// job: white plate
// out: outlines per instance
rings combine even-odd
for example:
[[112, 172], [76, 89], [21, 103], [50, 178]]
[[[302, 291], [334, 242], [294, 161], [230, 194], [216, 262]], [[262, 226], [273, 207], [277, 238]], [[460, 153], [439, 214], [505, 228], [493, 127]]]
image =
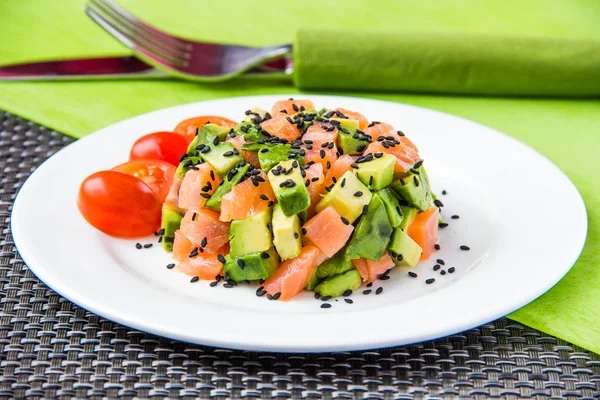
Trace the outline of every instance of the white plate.
[[[172, 129], [180, 120], [200, 114], [216, 114], [239, 120], [248, 107], [268, 108], [286, 95], [233, 98], [178, 106], [150, 113], [109, 126], [65, 148], [37, 169], [19, 192], [12, 215], [12, 230], [18, 250], [32, 271], [51, 288], [84, 308], [125, 325], [156, 334], [200, 344], [252, 350], [299, 352], [313, 352], [375, 348], [424, 341], [465, 330], [508, 314], [544, 293], [564, 276], [576, 260], [584, 244], [587, 222], [584, 204], [575, 187], [559, 169], [534, 150], [501, 133], [467, 120], [423, 108], [388, 102], [333, 96], [308, 96], [318, 108], [339, 106], [364, 113], [370, 120], [386, 121], [403, 130], [420, 148], [434, 188], [445, 203], [443, 214], [450, 227], [440, 230], [441, 251], [415, 268], [419, 278], [409, 278], [406, 269], [395, 269], [390, 280], [377, 282], [372, 288], [385, 287], [383, 294], [362, 295], [363, 288], [353, 295], [354, 304], [331, 300], [332, 308], [325, 309], [307, 292], [286, 303], [255, 297], [255, 287], [211, 288], [206, 280], [190, 284], [189, 277], [164, 267], [172, 260], [159, 246], [136, 251], [135, 241], [113, 239], [98, 232], [80, 217], [75, 201], [80, 182], [91, 173], [125, 162], [132, 142], [147, 132]], [[457, 272], [442, 276], [431, 269], [438, 257], [445, 260], [444, 270], [454, 266]], [[153, 236], [138, 241], [144, 243], [157, 241]], [[434, 284], [425, 284], [425, 278], [437, 278]], [[461, 244], [469, 245], [471, 251], [460, 251]], [[461, 219], [450, 219], [455, 213]]]

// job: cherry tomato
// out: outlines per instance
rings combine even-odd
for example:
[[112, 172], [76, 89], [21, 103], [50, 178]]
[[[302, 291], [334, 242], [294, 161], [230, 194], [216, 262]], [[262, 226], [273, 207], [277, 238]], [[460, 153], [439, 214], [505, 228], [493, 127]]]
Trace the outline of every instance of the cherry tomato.
[[163, 203], [167, 196], [176, 171], [176, 167], [169, 163], [159, 160], [151, 160], [141, 159], [130, 161], [112, 168], [113, 171], [117, 171], [132, 175], [140, 179], [153, 190], [158, 200]]
[[180, 157], [186, 152], [191, 140], [184, 136], [173, 132], [161, 132], [163, 131], [148, 134], [138, 139], [134, 144], [130, 152], [130, 160], [141, 159], [152, 159], [165, 161], [176, 166], [179, 164]]
[[111, 236], [132, 238], [147, 236], [158, 230], [161, 218], [161, 204], [150, 187], [134, 176], [115, 171], [101, 171], [91, 175], [82, 182], [78, 193], [77, 204], [82, 215], [90, 224], [99, 230]]
[[190, 118], [180, 122], [176, 127], [174, 131], [185, 136], [191, 140], [193, 140], [196, 134], [196, 129], [201, 127], [207, 123], [211, 123], [219, 125], [228, 128], [234, 128], [237, 124], [236, 122], [223, 117], [215, 116], [201, 116], [197, 117]]

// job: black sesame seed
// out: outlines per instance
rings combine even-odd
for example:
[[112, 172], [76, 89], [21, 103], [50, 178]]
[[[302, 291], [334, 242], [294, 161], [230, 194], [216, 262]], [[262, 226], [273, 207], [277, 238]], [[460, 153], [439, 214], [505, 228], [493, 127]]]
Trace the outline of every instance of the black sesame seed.
[[378, 287], [375, 293], [377, 295], [381, 294], [383, 291], [384, 290], [383, 287], [379, 287], [379, 289]]
[[454, 273], [455, 271], [455, 267], [451, 267], [448, 269], [448, 273]]
[[201, 153], [205, 154], [209, 152], [212, 149], [208, 146], [204, 147], [201, 151]]
[[469, 249], [471, 248], [465, 245], [461, 245], [460, 248], [462, 250], [467, 251], [471, 250]]
[[244, 269], [245, 265], [244, 261], [242, 259], [238, 259], [237, 261], [237, 265], [242, 269]]
[[136, 249], [142, 249], [143, 247], [140, 243], [136, 243], [135, 245]]
[[322, 302], [323, 301], [327, 301], [331, 299], [333, 297], [331, 296], [325, 296], [321, 297]]
[[329, 169], [331, 168], [331, 163], [332, 162], [328, 161], [326, 163], [326, 168]]
[[373, 286], [373, 283], [371, 282], [367, 284], [366, 287], [369, 288]]
[[267, 204], [268, 207], [270, 207], [274, 205], [274, 201], [269, 201]]
[[195, 283], [195, 282], [199, 281], [199, 277], [197, 276], [193, 276], [195, 277], [192, 277], [190, 281], [191, 283]]
[[366, 290], [365, 289], [362, 293], [365, 295], [367, 295], [371, 293], [373, 291], [369, 289]]
[[438, 226], [440, 228], [444, 228], [448, 226], [448, 223], [439, 223]]
[[331, 304], [327, 303], [322, 303], [324, 304], [321, 304], [320, 308], [327, 309], [327, 308], [331, 308]]
[[219, 262], [223, 263], [224, 265], [226, 261], [226, 260], [224, 256], [222, 254], [218, 254], [217, 258]]
[[433, 271], [436, 271], [440, 269], [442, 267], [438, 264], [435, 264], [433, 267]]
[[226, 157], [233, 156], [233, 151], [228, 151], [222, 154], [224, 155], [222, 156]]
[[436, 261], [438, 264], [445, 265], [445, 263], [443, 259], [437, 259]]
[[351, 299], [346, 299], [348, 298], [344, 299], [345, 302], [349, 304], [353, 304], [353, 300]]
[[366, 203], [363, 207], [362, 212], [363, 215], [366, 215], [368, 212], [368, 206]]
[[259, 185], [259, 182], [254, 178], [250, 178], [251, 183], [256, 187], [260, 186]]
[[444, 207], [444, 205], [439, 199], [435, 199], [434, 202], [434, 204], [438, 207]]
[[341, 185], [342, 188], [345, 186], [346, 178], [343, 178], [340, 185]]
[[355, 163], [354, 163], [350, 165], [353, 169], [358, 169], [358, 165]]
[[410, 168], [409, 171], [414, 174], [418, 174], [421, 173], [417, 170], [413, 168]]
[[445, 270], [441, 270], [440, 273], [441, 275], [445, 275], [446, 273], [446, 271]]
[[269, 199], [268, 196], [265, 196], [267, 195], [261, 193], [259, 197], [263, 200], [266, 201], [270, 200]]
[[399, 180], [402, 185], [405, 185], [406, 183], [403, 178], [400, 178]]
[[229, 283], [226, 283], [222, 285], [224, 286], [222, 287], [227, 288], [232, 288], [235, 286]]
[[446, 190], [442, 190], [441, 194], [442, 192], [442, 195], [447, 195], [447, 191]]
[[166, 266], [167, 269], [171, 269], [175, 267], [176, 264], [172, 263], [168, 264]]
[[354, 193], [354, 195], [355, 197], [359, 197], [363, 196], [363, 192], [362, 191], [358, 191]]
[[387, 275], [382, 274], [382, 275], [379, 276], [379, 279], [382, 280], [388, 280], [391, 278]]
[[345, 297], [347, 297], [351, 295], [353, 291], [349, 289], [347, 290], [343, 293], [344, 298]]
[[154, 245], [151, 243], [147, 243], [149, 244], [144, 244], [143, 247], [144, 248], [146, 249], [151, 247]]
[[273, 294], [273, 300], [278, 300], [281, 296], [281, 292], [277, 292], [274, 296]]
[[341, 217], [341, 221], [346, 225], [350, 225], [350, 224], [349, 220], [342, 216]]
[[264, 259], [269, 259], [270, 257], [270, 255], [268, 253], [264, 252], [262, 253], [261, 254], [261, 258]]
[[434, 244], [436, 245], [434, 246], [436, 250], [440, 250], [441, 248], [442, 247], [438, 244]]
[[260, 297], [264, 296], [267, 292], [261, 287], [262, 288], [258, 288], [260, 289], [256, 291], [256, 296]]
[[452, 214], [451, 219], [459, 219], [460, 218], [459, 215], [453, 215]]
[[307, 232], [305, 228], [302, 228], [301, 231], [303, 235], [306, 235]]
[[416, 175], [413, 175], [413, 180], [416, 187], [419, 187], [420, 183], [419, 180]]
[[435, 282], [435, 278], [430, 278], [425, 281], [427, 285], [428, 284], [431, 284]]
[[321, 159], [323, 159], [324, 158], [326, 154], [324, 150], [320, 150], [319, 153]]
[[298, 106], [296, 104], [292, 104], [292, 107], [294, 111], [298, 112], [299, 110]]
[[315, 291], [314, 297], [315, 299], [319, 299], [321, 297], [320, 293], [316, 292]]
[[294, 238], [297, 239], [299, 238], [299, 234], [296, 232], [294, 232]]
[[201, 247], [206, 247], [208, 242], [208, 241], [207, 237], [204, 237], [201, 242]]
[[200, 196], [206, 199], [210, 199], [211, 197], [211, 195], [207, 193], [201, 193]]
[[212, 281], [209, 285], [210, 287], [214, 287], [218, 285], [218, 282], [216, 281]]
[[415, 278], [419, 276], [415, 273], [415, 272], [409, 271], [408, 274], [409, 276]]
[[310, 181], [308, 178], [305, 182], [305, 187], [309, 187], [310, 185]]
[[372, 186], [373, 184], [374, 177], [371, 175], [369, 178], [369, 185]]

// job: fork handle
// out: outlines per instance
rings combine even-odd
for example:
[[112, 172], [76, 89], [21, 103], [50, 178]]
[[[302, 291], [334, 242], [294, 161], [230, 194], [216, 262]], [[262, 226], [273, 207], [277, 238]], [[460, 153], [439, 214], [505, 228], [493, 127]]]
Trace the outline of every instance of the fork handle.
[[430, 34], [382, 31], [338, 31], [309, 29], [299, 31], [294, 48], [294, 79], [296, 86], [306, 89], [342, 89], [487, 95], [554, 96], [600, 96], [600, 41], [551, 38], [513, 37], [434, 33]]

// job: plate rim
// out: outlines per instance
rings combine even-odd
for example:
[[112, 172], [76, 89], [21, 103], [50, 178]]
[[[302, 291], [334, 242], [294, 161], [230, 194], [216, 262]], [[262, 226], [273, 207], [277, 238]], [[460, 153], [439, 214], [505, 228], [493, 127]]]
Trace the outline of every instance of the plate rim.
[[350, 99], [391, 105], [422, 110], [458, 120], [463, 123], [475, 125], [480, 129], [487, 130], [486, 134], [498, 135], [533, 153], [564, 178], [576, 195], [577, 207], [581, 212], [582, 232], [578, 249], [573, 249], [570, 264], [556, 280], [535, 291], [517, 305], [506, 311], [506, 306], [502, 311], [491, 313], [477, 319], [471, 319], [461, 325], [454, 325], [446, 329], [435, 330], [415, 341], [399, 341], [392, 338], [377, 341], [374, 345], [357, 344], [353, 346], [344, 345], [337, 348], [328, 344], [326, 347], [300, 345], [288, 344], [283, 347], [277, 344], [273, 345], [265, 342], [261, 344], [250, 344], [224, 339], [213, 340], [209, 337], [193, 338], [188, 335], [172, 334], [169, 330], [148, 328], [149, 324], [139, 324], [120, 317], [119, 312], [109, 305], [110, 311], [80, 299], [69, 290], [63, 290], [63, 285], [47, 275], [48, 270], [29, 252], [22, 253], [18, 247], [23, 247], [25, 232], [21, 231], [20, 225], [13, 222], [19, 220], [22, 194], [27, 192], [32, 177], [48, 163], [68, 148], [100, 136], [103, 132], [112, 130], [115, 126], [124, 122], [148, 117], [153, 114], [166, 112], [195, 105], [199, 107], [206, 103], [237, 101], [248, 101], [259, 98], [284, 98], [298, 96], [298, 94], [275, 94], [271, 95], [243, 96], [208, 100], [178, 105], [148, 112], [111, 124], [92, 133], [59, 150], [36, 168], [30, 175], [20, 189], [14, 201], [10, 217], [11, 231], [15, 246], [21, 257], [30, 270], [47, 286], [57, 293], [80, 307], [123, 325], [145, 332], [173, 339], [210, 346], [249, 350], [277, 352], [321, 352], [370, 349], [398, 345], [402, 345], [434, 339], [476, 327], [511, 313], [538, 298], [554, 286], [570, 271], [582, 252], [587, 238], [588, 224], [587, 212], [584, 201], [576, 186], [563, 171], [545, 156], [530, 146], [505, 133], [472, 120], [433, 109], [397, 102], [360, 97], [312, 94], [301, 94], [306, 98]]

